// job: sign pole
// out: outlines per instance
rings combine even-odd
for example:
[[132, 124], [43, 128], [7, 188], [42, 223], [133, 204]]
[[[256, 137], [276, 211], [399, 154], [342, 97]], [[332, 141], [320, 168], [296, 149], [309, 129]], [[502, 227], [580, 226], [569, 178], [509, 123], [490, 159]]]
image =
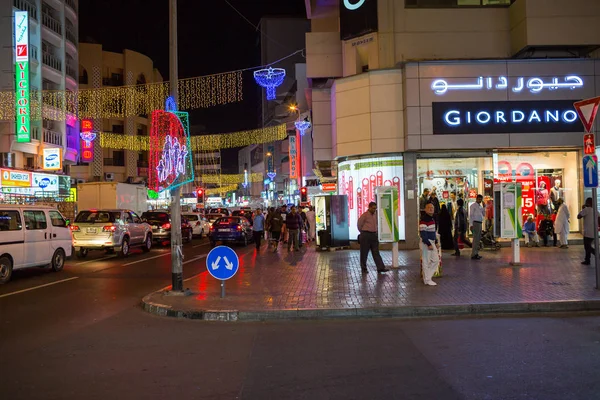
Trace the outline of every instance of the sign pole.
[[220, 283], [221, 289], [221, 293], [220, 297], [223, 298], [225, 297], [225, 280], [221, 280]]
[[[171, 189], [172, 202], [171, 203], [171, 222], [172, 226], [171, 249], [172, 290], [174, 292], [183, 292], [183, 263], [181, 223], [180, 196], [181, 192], [180, 185], [178, 187]], [[170, 94], [178, 105], [178, 70], [177, 47], [177, 0], [169, 0], [170, 30], [169, 51], [170, 57], [170, 66], [169, 70], [170, 84]]]
[[593, 209], [594, 227], [594, 248], [595, 250], [594, 261], [596, 273], [596, 289], [600, 289], [600, 269], [599, 254], [597, 249], [599, 248], [598, 225], [598, 211], [597, 192], [597, 188], [592, 188]]
[[398, 259], [399, 255], [399, 249], [398, 242], [396, 241], [392, 243], [392, 267], [395, 268], [399, 268], [399, 263]]

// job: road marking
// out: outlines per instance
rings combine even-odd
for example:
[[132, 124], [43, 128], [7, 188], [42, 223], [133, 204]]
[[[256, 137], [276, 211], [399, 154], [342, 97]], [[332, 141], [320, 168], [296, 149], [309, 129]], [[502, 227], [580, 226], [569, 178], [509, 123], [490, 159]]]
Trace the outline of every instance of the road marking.
[[208, 243], [205, 243], [198, 245], [193, 246], [193, 248], [195, 248], [205, 246], [210, 244], [210, 242], [206, 242]]
[[204, 258], [208, 255], [206, 254], [202, 254], [204, 255], [201, 255], [187, 261], [184, 261], [183, 264], [186, 264], [191, 262], [196, 261], [200, 259]]
[[112, 255], [98, 259], [91, 260], [74, 264], [75, 265], [77, 266], [82, 265], [89, 263], [96, 262], [112, 258], [116, 258], [116, 255]]
[[30, 291], [49, 286], [69, 281], [74, 280], [80, 278], [78, 277], [72, 277], [70, 278], [64, 279], [62, 280], [49, 283], [26, 289], [21, 290], [14, 292], [1, 295], [0, 294], [0, 298], [6, 297]]
[[123, 267], [147, 261], [148, 260], [154, 259], [168, 255], [172, 253], [170, 251], [163, 254], [152, 257], [145, 258], [143, 259], [128, 263], [122, 265]]

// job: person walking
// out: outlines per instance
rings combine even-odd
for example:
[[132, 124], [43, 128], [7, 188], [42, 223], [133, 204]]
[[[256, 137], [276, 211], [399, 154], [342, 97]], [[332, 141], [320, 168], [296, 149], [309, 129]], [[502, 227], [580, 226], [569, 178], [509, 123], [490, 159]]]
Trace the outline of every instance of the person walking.
[[567, 206], [564, 202], [562, 198], [559, 198], [557, 202], [556, 202], [558, 209], [555, 222], [555, 231], [558, 236], [558, 239], [560, 244], [560, 248], [568, 248], [568, 241], [569, 225], [570, 213]]
[[303, 247], [303, 232], [307, 232], [307, 220], [306, 211], [303, 209], [298, 208], [300, 217], [301, 217], [302, 222], [301, 226], [299, 230], [299, 247]]
[[430, 192], [428, 188], [425, 188], [423, 191], [422, 195], [419, 198], [419, 209], [421, 213], [423, 213], [425, 209], [425, 206], [428, 204], [429, 200], [429, 192]]
[[431, 203], [426, 205], [425, 211], [421, 217], [419, 224], [421, 257], [423, 280], [424, 284], [432, 286], [438, 285], [432, 279], [439, 266], [440, 259], [439, 256], [438, 244], [436, 236], [436, 222], [434, 216], [434, 207]]
[[297, 212], [295, 206], [292, 206], [290, 212], [287, 216], [285, 220], [286, 229], [288, 233], [288, 251], [291, 251], [292, 245], [295, 251], [299, 251], [299, 245], [298, 241], [299, 237], [299, 232], [302, 226], [302, 220], [300, 216]]
[[455, 218], [454, 223], [455, 228], [453, 242], [454, 240], [454, 251], [453, 255], [460, 256], [458, 241], [460, 237], [461, 242], [472, 248], [472, 244], [466, 236], [468, 223], [468, 219], [464, 209], [464, 201], [461, 197], [457, 201], [457, 209]]
[[283, 223], [283, 219], [279, 210], [280, 209], [274, 209], [272, 213], [268, 216], [266, 222], [270, 233], [273, 246], [273, 252], [277, 252], [278, 245], [280, 240]]
[[314, 241], [316, 237], [316, 214], [313, 206], [311, 206], [306, 214], [307, 215], [308, 233], [308, 240], [310, 241]]
[[377, 204], [374, 202], [370, 202], [368, 206], [368, 210], [363, 213], [358, 219], [357, 226], [360, 233], [359, 235], [360, 251], [360, 263], [362, 272], [367, 274], [367, 262], [369, 251], [371, 251], [372, 256], [377, 268], [377, 272], [381, 273], [389, 271], [385, 266], [381, 257], [379, 249], [377, 211]]
[[254, 222], [252, 226], [253, 232], [253, 236], [257, 251], [260, 251], [261, 241], [264, 236], [265, 218], [260, 208], [257, 208], [255, 212], [253, 220]]
[[286, 224], [286, 220], [288, 213], [287, 209], [287, 205], [282, 205], [280, 209], [280, 214], [282, 218], [283, 224], [282, 223], [281, 237], [281, 241], [283, 241], [283, 243], [287, 243], [287, 238], [288, 234]]
[[482, 229], [482, 225], [485, 218], [485, 211], [482, 205], [483, 197], [481, 194], [478, 194], [476, 198], [476, 202], [472, 203], [469, 209], [469, 214], [470, 228], [473, 234], [473, 243], [472, 248], [471, 259], [478, 260], [482, 258], [478, 253], [481, 237]]
[[441, 248], [444, 250], [451, 250], [454, 248], [452, 232], [452, 220], [446, 204], [442, 204], [439, 219], [439, 226], [438, 230], [440, 235]]
[[436, 221], [436, 223], [439, 227], [439, 216], [441, 209], [440, 203], [435, 190], [433, 190], [430, 195], [429, 202], [429, 203], [433, 204], [434, 208], [434, 218]]
[[580, 264], [586, 265], [590, 265], [591, 259], [591, 253], [596, 257], [595, 250], [592, 246], [594, 239], [594, 235], [599, 233], [595, 232], [594, 215], [593, 204], [593, 200], [591, 197], [586, 199], [585, 203], [582, 209], [577, 216], [578, 219], [583, 219], [583, 235], [585, 254], [585, 260]]

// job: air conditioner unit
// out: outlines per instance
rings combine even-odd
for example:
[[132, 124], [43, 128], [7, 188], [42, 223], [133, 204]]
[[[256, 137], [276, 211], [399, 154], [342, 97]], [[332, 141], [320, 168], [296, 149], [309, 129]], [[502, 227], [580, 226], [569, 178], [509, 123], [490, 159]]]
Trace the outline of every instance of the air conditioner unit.
[[70, 185], [73, 186], [77, 184], [77, 179], [75, 178], [70, 178]]
[[105, 181], [111, 182], [114, 181], [114, 173], [105, 173], [104, 176]]
[[[84, 179], [76, 179], [76, 183], [79, 184], [87, 183], [86, 182], [86, 180]], [[74, 180], [73, 178], [72, 181]], [[72, 183], [73, 185], [73, 182]]]

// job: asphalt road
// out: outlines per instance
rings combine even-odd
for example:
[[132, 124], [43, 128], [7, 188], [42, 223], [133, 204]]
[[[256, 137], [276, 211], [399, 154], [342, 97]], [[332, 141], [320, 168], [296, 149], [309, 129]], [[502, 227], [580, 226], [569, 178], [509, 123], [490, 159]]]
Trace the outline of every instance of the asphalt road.
[[[70, 260], [62, 273], [53, 273], [40, 269], [15, 271], [13, 281], [0, 287], [0, 399], [324, 399], [457, 399], [496, 400], [525, 399], [556, 400], [600, 398], [600, 315], [572, 315], [474, 319], [307, 321], [261, 323], [210, 323], [157, 317], [143, 312], [139, 306], [141, 296], [170, 284], [169, 247], [147, 253], [136, 253], [124, 260], [98, 253], [85, 260]], [[185, 246], [185, 279], [205, 270], [204, 257], [209, 250], [208, 242], [196, 240]], [[236, 248], [241, 252], [253, 252], [253, 246]]]

